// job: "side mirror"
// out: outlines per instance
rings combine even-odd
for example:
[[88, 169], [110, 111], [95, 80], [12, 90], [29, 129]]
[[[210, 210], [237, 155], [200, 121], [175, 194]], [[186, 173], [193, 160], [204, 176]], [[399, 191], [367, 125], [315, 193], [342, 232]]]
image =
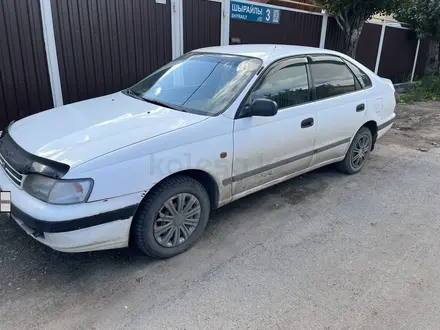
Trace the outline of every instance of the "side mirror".
[[277, 103], [271, 100], [267, 99], [257, 99], [255, 100], [254, 100], [249, 108], [248, 115], [251, 116], [261, 116], [268, 117], [277, 115], [278, 107]]

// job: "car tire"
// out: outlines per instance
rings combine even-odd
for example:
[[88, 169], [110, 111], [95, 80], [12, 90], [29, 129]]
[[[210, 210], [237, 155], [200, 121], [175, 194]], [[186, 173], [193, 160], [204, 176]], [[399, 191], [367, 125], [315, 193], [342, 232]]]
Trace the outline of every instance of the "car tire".
[[[132, 232], [134, 242], [139, 249], [146, 254], [154, 258], [163, 259], [172, 257], [183, 252], [193, 245], [201, 236], [209, 220], [211, 206], [209, 197], [207, 192], [203, 185], [195, 179], [185, 176], [178, 176], [171, 177], [160, 183], [150, 191], [141, 203], [133, 219]], [[198, 205], [200, 209], [199, 213], [190, 217], [186, 218], [187, 215], [197, 212]], [[188, 207], [192, 201], [194, 203], [187, 212], [184, 207]], [[163, 231], [170, 226], [170, 229], [159, 235]], [[180, 212], [177, 212], [181, 206]], [[173, 234], [169, 234], [173, 230]]]
[[362, 127], [357, 133], [353, 139], [344, 159], [344, 160], [336, 164], [337, 169], [341, 172], [347, 174], [353, 174], [357, 173], [362, 170], [362, 169], [369, 158], [372, 148], [372, 142], [373, 140], [371, 131], [366, 127]]

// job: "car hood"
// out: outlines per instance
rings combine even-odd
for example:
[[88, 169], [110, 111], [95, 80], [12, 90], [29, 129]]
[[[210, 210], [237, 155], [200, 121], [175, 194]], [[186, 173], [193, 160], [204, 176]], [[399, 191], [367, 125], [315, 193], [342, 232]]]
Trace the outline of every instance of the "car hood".
[[73, 167], [92, 159], [126, 146], [170, 132], [202, 121], [208, 117], [178, 111], [148, 103], [125, 95], [120, 93], [110, 95], [72, 104], [39, 113], [15, 122], [9, 127], [8, 132], [18, 145], [27, 151], [41, 157], [67, 164]]

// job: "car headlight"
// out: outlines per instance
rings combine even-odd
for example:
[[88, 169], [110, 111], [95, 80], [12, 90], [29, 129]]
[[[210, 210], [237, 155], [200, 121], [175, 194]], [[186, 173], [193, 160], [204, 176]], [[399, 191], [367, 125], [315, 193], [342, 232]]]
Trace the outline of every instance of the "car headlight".
[[58, 180], [40, 175], [36, 174], [31, 174], [26, 177], [22, 188], [31, 195], [38, 199], [51, 204], [76, 204], [86, 202], [92, 190], [93, 184], [93, 179], [63, 180]]

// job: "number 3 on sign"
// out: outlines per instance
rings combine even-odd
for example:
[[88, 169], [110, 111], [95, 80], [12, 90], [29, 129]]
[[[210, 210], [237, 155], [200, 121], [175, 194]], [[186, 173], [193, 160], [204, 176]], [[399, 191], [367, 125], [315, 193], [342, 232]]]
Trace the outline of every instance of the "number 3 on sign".
[[266, 9], [266, 21], [270, 21], [271, 17], [271, 10], [270, 9]]

